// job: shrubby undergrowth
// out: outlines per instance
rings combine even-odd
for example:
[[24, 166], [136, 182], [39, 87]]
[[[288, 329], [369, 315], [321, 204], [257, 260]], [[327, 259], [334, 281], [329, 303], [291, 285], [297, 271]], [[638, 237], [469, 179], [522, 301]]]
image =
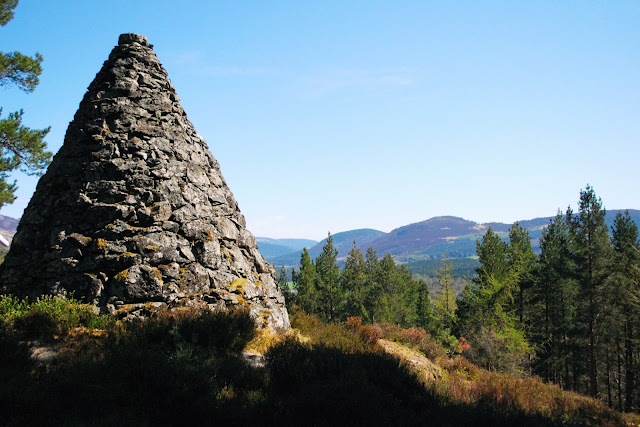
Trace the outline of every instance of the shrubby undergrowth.
[[[521, 379], [480, 369], [461, 356], [451, 357], [421, 328], [403, 329], [394, 325], [365, 325], [355, 317], [343, 323], [327, 324], [301, 311], [291, 313], [294, 331], [281, 339], [257, 335], [248, 312], [217, 312], [190, 310], [160, 313], [147, 320], [128, 323], [94, 315], [91, 309], [72, 300], [45, 298], [30, 303], [9, 297], [0, 298], [0, 400], [6, 410], [0, 412], [0, 424], [20, 425], [43, 424], [199, 424], [318, 425], [339, 424], [400, 425], [476, 425], [480, 424], [567, 425], [623, 425], [623, 417], [592, 399], [566, 392], [535, 379]], [[410, 364], [384, 352], [378, 344], [380, 339], [395, 341], [424, 354], [439, 365], [444, 375], [434, 382], [420, 378]], [[59, 349], [59, 357], [46, 366], [29, 359], [29, 346], [35, 340]], [[265, 368], [253, 368], [243, 360], [241, 351], [249, 344], [267, 347]], [[49, 326], [53, 318], [56, 328]]]

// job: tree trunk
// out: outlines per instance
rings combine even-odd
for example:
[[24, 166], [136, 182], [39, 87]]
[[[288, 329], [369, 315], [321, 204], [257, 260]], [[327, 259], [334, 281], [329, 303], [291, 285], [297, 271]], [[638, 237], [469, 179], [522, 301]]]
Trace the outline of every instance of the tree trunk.
[[625, 411], [631, 411], [634, 407], [635, 375], [633, 345], [633, 329], [632, 322], [628, 321], [630, 314], [627, 314], [627, 319], [625, 327], [625, 384]]

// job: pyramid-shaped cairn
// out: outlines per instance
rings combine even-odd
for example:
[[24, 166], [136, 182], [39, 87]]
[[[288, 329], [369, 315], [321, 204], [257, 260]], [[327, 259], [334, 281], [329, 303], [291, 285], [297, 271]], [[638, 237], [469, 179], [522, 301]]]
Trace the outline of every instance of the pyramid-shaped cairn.
[[235, 306], [246, 306], [258, 323], [276, 330], [288, 330], [289, 321], [282, 294], [275, 281], [273, 269], [262, 257], [232, 194], [224, 181], [217, 162], [186, 116], [167, 74], [144, 36], [124, 33], [89, 88], [66, 134], [64, 144], [41, 179], [20, 223], [0, 273], [0, 283], [8, 293], [30, 296], [66, 293], [93, 303], [105, 311], [138, 315], [151, 307], [205, 305], [212, 309]]

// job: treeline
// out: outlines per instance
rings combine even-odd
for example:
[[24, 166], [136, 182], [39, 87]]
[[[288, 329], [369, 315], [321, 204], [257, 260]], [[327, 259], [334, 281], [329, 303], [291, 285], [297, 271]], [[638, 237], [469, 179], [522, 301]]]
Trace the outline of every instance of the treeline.
[[415, 281], [407, 268], [402, 264], [399, 268], [389, 253], [379, 260], [374, 249], [369, 248], [365, 256], [354, 244], [341, 271], [336, 259], [338, 252], [333, 245], [333, 237], [329, 234], [321, 254], [313, 261], [305, 247], [301, 256], [300, 269], [292, 271], [292, 279], [296, 291], [295, 295], [289, 293], [287, 300], [295, 303], [308, 313], [316, 314], [326, 321], [343, 321], [352, 316], [362, 317], [365, 322], [378, 322], [393, 323], [405, 326], [423, 325], [430, 317], [430, 301], [426, 284]]
[[334, 248], [332, 235], [329, 234], [322, 253], [313, 261], [305, 248], [302, 254], [299, 269], [292, 271], [293, 289], [289, 289], [284, 265], [280, 271], [279, 278], [280, 286], [284, 290], [288, 305], [296, 305], [308, 313], [317, 315], [325, 321], [333, 322], [344, 321], [350, 317], [361, 317], [365, 323], [385, 323], [396, 324], [406, 327], [421, 327], [432, 333], [449, 349], [455, 349], [459, 341], [452, 335], [455, 319], [456, 301], [451, 261], [447, 261], [442, 264], [436, 273], [438, 280], [436, 292], [432, 298], [426, 282], [421, 280], [415, 280], [405, 264], [397, 265], [391, 255], [387, 254], [380, 258], [370, 246], [364, 255], [354, 244], [341, 271], [336, 259], [338, 251]]
[[640, 248], [637, 226], [627, 212], [617, 214], [610, 233], [604, 221], [605, 209], [592, 188], [588, 186], [580, 194], [578, 213], [569, 209], [563, 214], [559, 212], [542, 233], [539, 257], [532, 251], [528, 232], [516, 222], [510, 230], [509, 241], [505, 242], [490, 229], [477, 244], [480, 266], [474, 279], [466, 289], [460, 301], [455, 332], [466, 337], [471, 345], [468, 357], [480, 365], [498, 369], [534, 373], [565, 388], [603, 399], [609, 406], [626, 411], [638, 410], [638, 381], [637, 366], [640, 349]]
[[281, 285], [287, 294], [287, 301], [328, 321], [342, 321], [355, 315], [370, 323], [393, 323], [408, 327], [418, 326], [428, 330], [449, 351], [463, 351], [466, 357], [482, 367], [525, 375], [535, 374], [564, 388], [602, 399], [610, 406], [622, 411], [638, 411], [640, 395], [638, 361], [640, 354], [640, 245], [637, 226], [627, 212], [617, 214], [610, 231], [605, 223], [605, 209], [592, 188], [588, 186], [580, 194], [578, 212], [559, 213], [542, 232], [539, 256], [532, 250], [529, 232], [516, 222], [509, 231], [508, 242], [504, 240], [490, 228], [476, 244], [479, 266], [459, 299], [455, 297], [453, 266], [450, 260], [442, 260], [436, 272], [437, 280], [431, 296], [425, 281], [415, 281], [406, 265], [397, 266], [389, 253], [380, 259], [370, 247], [364, 256], [354, 245], [341, 272], [336, 260], [337, 253], [329, 236], [322, 252], [313, 262], [306, 250], [302, 254], [299, 269], [293, 271], [294, 290], [288, 290], [285, 275], [281, 279]]

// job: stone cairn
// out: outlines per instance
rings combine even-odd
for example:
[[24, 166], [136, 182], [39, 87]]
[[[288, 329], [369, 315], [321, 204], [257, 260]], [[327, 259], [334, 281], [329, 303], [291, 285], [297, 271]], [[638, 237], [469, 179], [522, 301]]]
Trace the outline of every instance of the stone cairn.
[[0, 270], [0, 283], [4, 292], [33, 297], [44, 294], [72, 295], [99, 307], [102, 311], [130, 316], [146, 315], [153, 308], [187, 306], [207, 306], [211, 309], [246, 306], [257, 324], [278, 331], [287, 330], [290, 326], [283, 296], [274, 278], [274, 270], [262, 257], [232, 194], [222, 176], [219, 165], [188, 120], [173, 86], [145, 36], [124, 33], [86, 93], [67, 131], [63, 145], [39, 183], [19, 225], [10, 250]]

